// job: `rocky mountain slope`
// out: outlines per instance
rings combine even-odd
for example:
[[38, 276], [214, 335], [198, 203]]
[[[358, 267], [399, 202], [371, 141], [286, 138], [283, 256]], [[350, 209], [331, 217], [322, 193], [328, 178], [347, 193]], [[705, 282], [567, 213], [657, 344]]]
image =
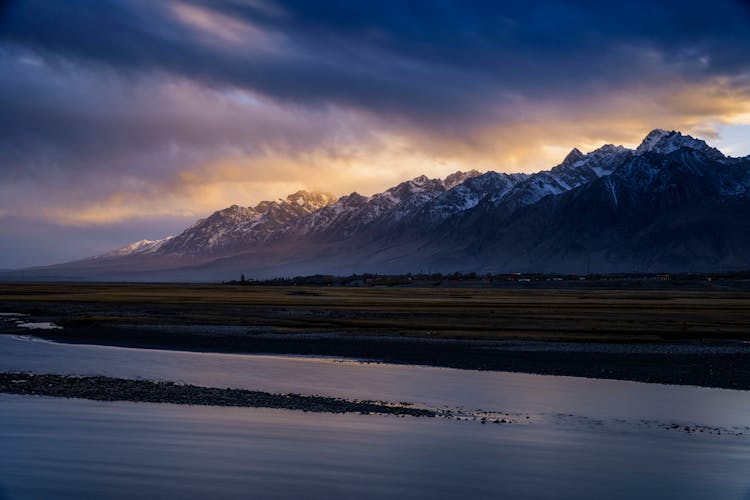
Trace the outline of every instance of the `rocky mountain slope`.
[[448, 271], [513, 272], [534, 271], [557, 272], [714, 271], [750, 268], [750, 158], [730, 158], [698, 139], [673, 131], [653, 130], [635, 150], [608, 144], [586, 154], [574, 148], [557, 167], [534, 174], [458, 172], [441, 180], [420, 176], [369, 197], [354, 193], [335, 199], [331, 195], [299, 191], [283, 200], [263, 202], [254, 207], [233, 206], [216, 212], [174, 237], [156, 241], [141, 241], [92, 259], [35, 271], [39, 276], [106, 277], [125, 279], [228, 279], [243, 274], [260, 277], [320, 273]]

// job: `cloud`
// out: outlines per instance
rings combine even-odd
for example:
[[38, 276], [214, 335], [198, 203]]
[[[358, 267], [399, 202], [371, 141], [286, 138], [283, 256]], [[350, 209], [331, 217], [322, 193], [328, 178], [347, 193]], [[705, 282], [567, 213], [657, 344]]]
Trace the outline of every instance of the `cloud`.
[[653, 127], [676, 129], [713, 139], [742, 154], [727, 127], [750, 123], [750, 8], [742, 1], [609, 3], [583, 1], [531, 0], [523, 2], [392, 0], [373, 2], [281, 0], [115, 0], [55, 2], [28, 0], [2, 3], [0, 17], [0, 217], [42, 221], [62, 227], [110, 226], [151, 217], [189, 219], [233, 203], [248, 205], [302, 188], [324, 190], [340, 195], [356, 190], [367, 195], [424, 172], [437, 177], [459, 169], [534, 171], [555, 165], [570, 148], [592, 149], [608, 141], [633, 146]]
[[699, 2], [639, 2], [612, 6], [593, 2], [536, 1], [514, 3], [441, 1], [325, 2], [321, 4], [302, 1], [251, 3], [235, 1], [152, 2], [103, 0], [99, 2], [21, 2], [9, 7], [2, 38], [10, 42], [127, 71], [165, 72], [213, 85], [242, 87], [275, 99], [313, 106], [335, 104], [416, 121], [422, 126], [448, 126], [457, 119], [466, 124], [493, 118], [492, 113], [519, 95], [533, 97], [549, 95], [574, 96], [604, 83], [615, 90], [637, 82], [661, 80], [665, 75], [696, 79], [711, 75], [747, 73], [750, 44], [747, 13], [741, 2], [717, 1], [708, 6]]
[[574, 145], [586, 150], [610, 141], [633, 146], [653, 127], [675, 128], [710, 136], [717, 127], [750, 114], [750, 93], [731, 79], [715, 78], [700, 84], [685, 82], [653, 87], [642, 85], [614, 95], [604, 90], [574, 99], [559, 99], [555, 94], [538, 100], [518, 98], [494, 120], [465, 134], [448, 129], [423, 128], [412, 122], [331, 105], [324, 108], [278, 102], [243, 89], [220, 89], [162, 75], [135, 75], [124, 79], [109, 69], [93, 68], [70, 62], [23, 62], [34, 55], [10, 52], [0, 58], [0, 66], [9, 76], [0, 81], [0, 107], [7, 119], [1, 125], [0, 209], [11, 214], [36, 214], [39, 218], [67, 224], [104, 223], [145, 216], [199, 216], [232, 203], [251, 204], [302, 188], [323, 190], [342, 195], [354, 190], [368, 194], [424, 172], [438, 176], [460, 169], [534, 171], [552, 166]]

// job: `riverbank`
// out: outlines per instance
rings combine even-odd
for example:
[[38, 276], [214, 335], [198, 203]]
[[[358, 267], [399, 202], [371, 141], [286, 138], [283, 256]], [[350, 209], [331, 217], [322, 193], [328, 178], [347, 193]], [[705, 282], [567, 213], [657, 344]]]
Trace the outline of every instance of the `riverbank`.
[[101, 329], [93, 327], [61, 330], [42, 330], [34, 332], [35, 336], [57, 342], [168, 350], [243, 354], [277, 354], [347, 358], [367, 362], [419, 365], [465, 369], [527, 373], [636, 381], [640, 382], [750, 390], [750, 346], [744, 343], [728, 342], [667, 344], [565, 343], [518, 341], [505, 342], [399, 338], [395, 337], [354, 337], [264, 334], [240, 336], [236, 335], [173, 333], [163, 327], [155, 330], [118, 327]]
[[624, 380], [657, 383], [750, 390], [750, 294], [736, 291], [616, 290], [541, 290], [353, 289], [317, 287], [234, 287], [223, 285], [105, 284], [0, 284], [0, 312], [25, 313], [35, 323], [51, 322], [62, 329], [24, 329], [8, 316], [0, 327], [0, 334], [28, 334], [58, 342], [145, 348], [229, 353], [331, 356], [365, 361]]

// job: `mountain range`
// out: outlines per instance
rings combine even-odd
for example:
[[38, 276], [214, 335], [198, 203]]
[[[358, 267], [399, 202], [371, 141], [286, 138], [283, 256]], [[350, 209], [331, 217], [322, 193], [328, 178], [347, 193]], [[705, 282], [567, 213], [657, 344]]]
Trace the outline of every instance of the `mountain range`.
[[139, 241], [99, 256], [64, 264], [20, 271], [21, 275], [41, 279], [176, 280], [216, 281], [237, 278], [241, 274], [258, 278], [312, 274], [439, 272], [537, 272], [562, 273], [661, 272], [718, 272], [750, 268], [750, 157], [733, 158], [689, 135], [657, 129], [649, 133], [635, 150], [608, 144], [586, 154], [574, 148], [558, 166], [537, 173], [457, 172], [444, 179], [432, 179], [422, 175], [369, 197], [354, 193], [337, 198], [328, 194], [300, 191], [277, 201], [264, 201], [251, 208], [234, 205], [203, 218], [175, 237]]

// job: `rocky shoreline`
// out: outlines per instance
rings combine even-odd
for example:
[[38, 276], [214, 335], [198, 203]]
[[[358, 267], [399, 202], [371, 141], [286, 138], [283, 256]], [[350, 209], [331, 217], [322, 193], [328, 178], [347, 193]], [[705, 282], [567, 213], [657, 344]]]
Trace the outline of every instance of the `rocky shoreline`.
[[406, 403], [395, 404], [382, 401], [351, 400], [331, 397], [294, 394], [283, 394], [228, 388], [216, 388], [177, 384], [166, 381], [136, 380], [98, 376], [73, 376], [5, 372], [0, 374], [0, 393], [84, 399], [100, 401], [122, 401], [210, 406], [225, 406], [282, 409], [324, 413], [352, 413], [423, 417], [441, 416], [435, 410], [413, 407]]

